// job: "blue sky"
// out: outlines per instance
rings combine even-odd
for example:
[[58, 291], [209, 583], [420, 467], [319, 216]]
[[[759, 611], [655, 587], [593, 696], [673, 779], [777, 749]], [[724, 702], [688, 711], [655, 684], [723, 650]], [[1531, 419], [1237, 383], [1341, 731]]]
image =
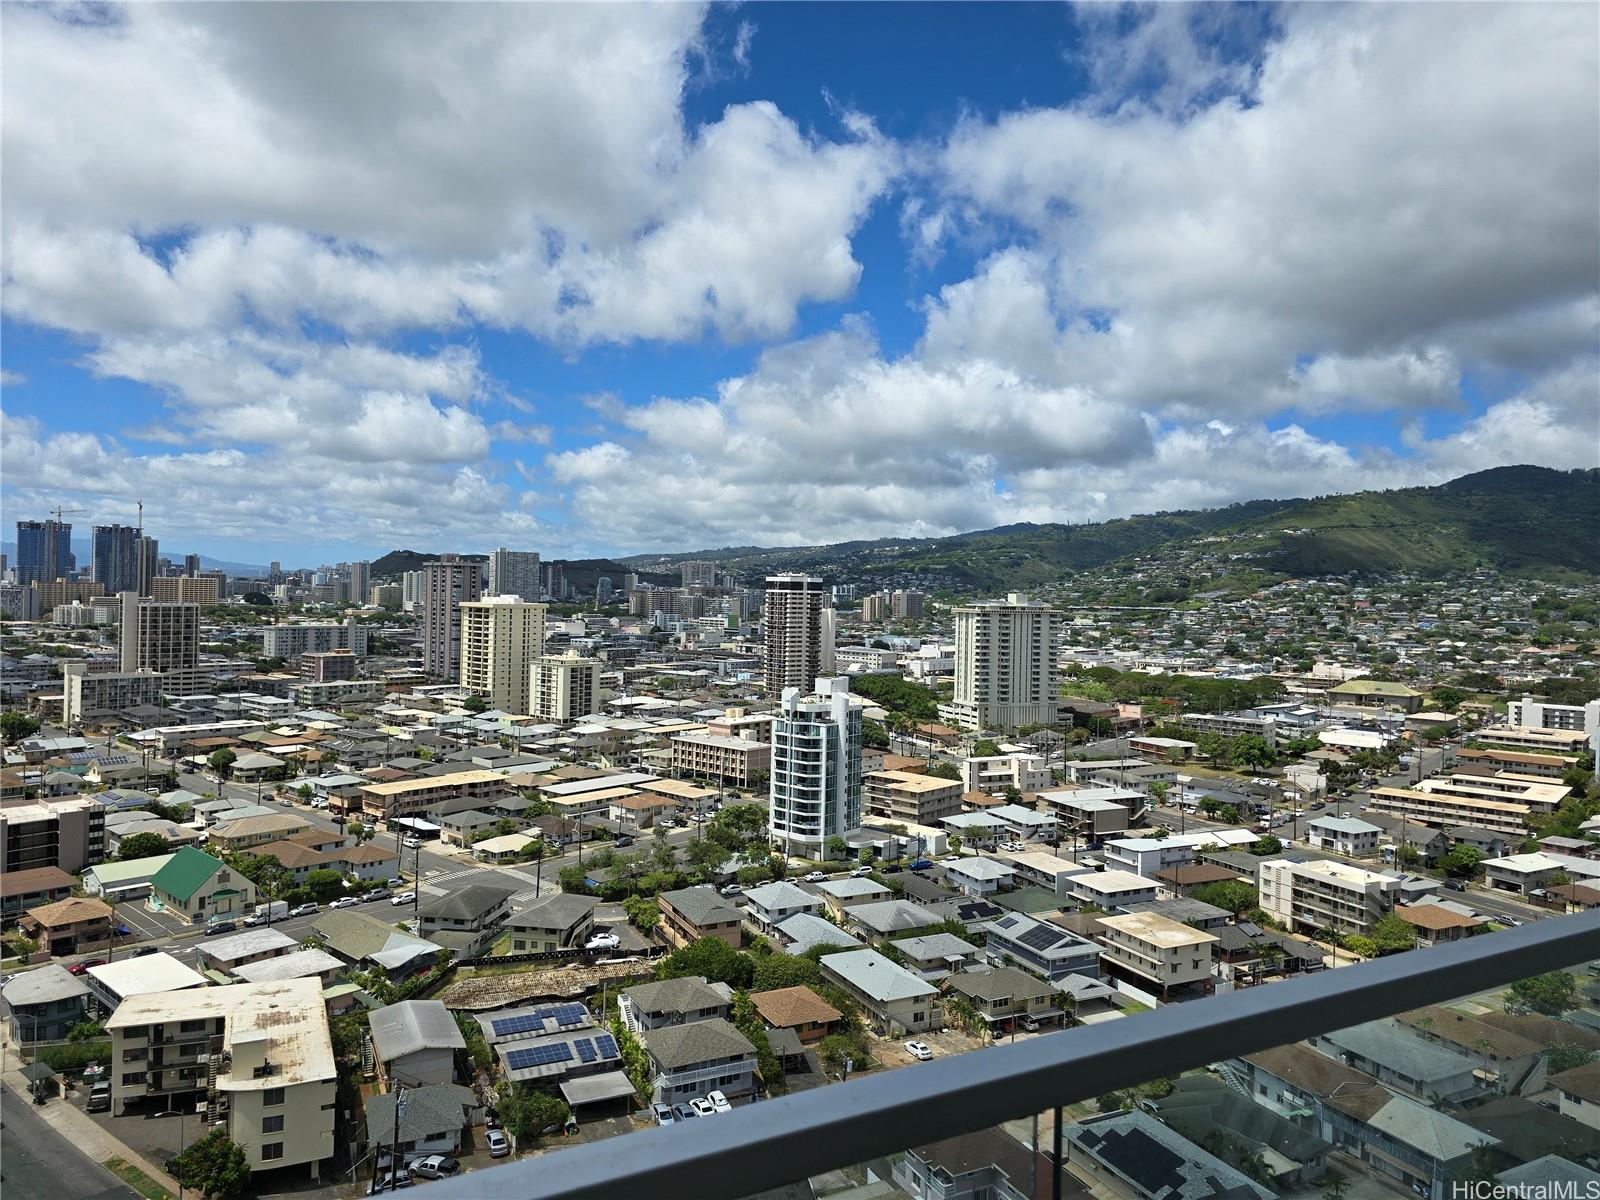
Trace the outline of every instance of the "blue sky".
[[239, 5], [9, 9], [3, 53], [4, 439], [0, 500], [6, 525], [62, 504], [86, 524], [131, 519], [139, 498], [165, 551], [309, 565], [405, 548], [475, 550], [504, 544], [561, 556], [947, 533], [1023, 520], [1083, 520], [1249, 499], [1429, 483], [1503, 463], [1596, 464], [1600, 17], [1589, 6], [923, 5]]

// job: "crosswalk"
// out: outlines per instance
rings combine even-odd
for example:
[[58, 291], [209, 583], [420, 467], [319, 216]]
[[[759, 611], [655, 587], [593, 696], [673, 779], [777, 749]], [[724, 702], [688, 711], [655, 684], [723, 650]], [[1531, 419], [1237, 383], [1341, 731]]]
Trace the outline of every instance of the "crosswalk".
[[482, 866], [477, 866], [425, 876], [421, 884], [422, 890], [431, 894], [443, 894], [448, 890], [442, 885], [468, 879], [474, 879], [479, 882], [493, 882], [508, 875], [512, 880], [533, 886], [530, 890], [513, 896], [513, 901], [519, 903], [534, 896], [536, 890], [542, 890], [537, 877], [529, 873], [509, 868], [496, 869]]

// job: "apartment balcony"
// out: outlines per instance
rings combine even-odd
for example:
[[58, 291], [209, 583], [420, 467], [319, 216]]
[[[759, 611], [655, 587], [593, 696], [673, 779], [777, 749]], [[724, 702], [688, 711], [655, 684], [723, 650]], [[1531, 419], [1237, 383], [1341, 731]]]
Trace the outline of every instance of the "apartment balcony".
[[[877, 1070], [703, 1120], [609, 1138], [429, 1186], [436, 1200], [596, 1200], [621, 1195], [730, 1200], [809, 1180], [809, 1193], [822, 1198], [866, 1182], [867, 1164], [891, 1170], [897, 1181], [960, 1176], [951, 1194], [1137, 1194], [1118, 1164], [1134, 1171], [1169, 1142], [1196, 1189], [1212, 1177], [1269, 1200], [1273, 1193], [1243, 1174], [1248, 1155], [1219, 1160], [1214, 1153], [1233, 1154], [1230, 1138], [1205, 1138], [1209, 1109], [1195, 1118], [1195, 1100], [1252, 1115], [1233, 1140], [1274, 1121], [1292, 1155], [1272, 1159], [1278, 1193], [1322, 1194], [1325, 1167], [1353, 1181], [1352, 1194], [1449, 1198], [1449, 1182], [1463, 1169], [1538, 1172], [1536, 1159], [1476, 1129], [1477, 1110], [1419, 1104], [1335, 1059], [1318, 1059], [1328, 1077], [1323, 1095], [1301, 1095], [1292, 1080], [1266, 1087], [1274, 1055], [1320, 1055], [1303, 1040], [1437, 1004], [1457, 1005], [1464, 1019], [1507, 1012], [1511, 984], [1551, 972], [1582, 1006], [1600, 936], [1600, 911], [1535, 921], [1520, 928], [1273, 982], [965, 1053], [947, 1053], [903, 1069]], [[1484, 1146], [1442, 1164], [1396, 1144], [1390, 1134], [1435, 1123]], [[1373, 1119], [1389, 1103], [1406, 1109], [1394, 1121]], [[1503, 1097], [1550, 1115], [1531, 1097]], [[1576, 1028], [1534, 1020], [1526, 1028]], [[1545, 1033], [1539, 1043], [1553, 1046], [1563, 1035]], [[1163, 1101], [1173, 1085], [1182, 1090], [1170, 1106]], [[1105, 1113], [1102, 1097], [1123, 1101]]]

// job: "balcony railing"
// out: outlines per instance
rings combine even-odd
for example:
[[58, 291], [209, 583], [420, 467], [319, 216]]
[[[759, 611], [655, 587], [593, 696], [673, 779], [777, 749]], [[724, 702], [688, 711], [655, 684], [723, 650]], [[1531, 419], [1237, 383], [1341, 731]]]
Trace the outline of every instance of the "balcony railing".
[[743, 1197], [793, 1181], [1055, 1110], [1055, 1163], [1062, 1162], [1060, 1112], [1066, 1106], [1291, 1042], [1504, 985], [1592, 958], [1600, 947], [1600, 910], [1263, 986], [1246, 988], [1112, 1022], [1087, 1025], [973, 1053], [952, 1055], [753, 1105], [709, 1119], [615, 1137], [430, 1186], [436, 1200], [595, 1200], [622, 1195], [709, 1200]]

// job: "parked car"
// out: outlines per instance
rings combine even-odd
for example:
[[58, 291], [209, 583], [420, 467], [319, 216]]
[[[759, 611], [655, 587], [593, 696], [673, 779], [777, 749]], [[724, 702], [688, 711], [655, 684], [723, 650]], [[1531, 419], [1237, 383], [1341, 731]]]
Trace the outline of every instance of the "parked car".
[[86, 1109], [89, 1112], [109, 1111], [111, 1107], [111, 1086], [109, 1080], [93, 1083], [87, 1100]]
[[383, 1192], [412, 1186], [413, 1180], [410, 1172], [406, 1167], [402, 1166], [390, 1171], [386, 1171], [374, 1180], [370, 1194], [377, 1194]]
[[117, 924], [113, 930], [115, 935], [124, 937], [129, 936], [133, 933], [133, 929], [125, 924]]
[[434, 1154], [419, 1159], [411, 1163], [408, 1168], [413, 1176], [424, 1179], [436, 1179], [452, 1176], [460, 1170], [460, 1164], [458, 1160], [448, 1155]]
[[386, 880], [385, 886], [391, 889], [400, 888], [404, 887], [404, 879], [397, 877], [392, 877]]
[[741, 894], [743, 890], [742, 886], [737, 883], [729, 883], [719, 889], [719, 894], [725, 897], [731, 897]]
[[251, 914], [243, 919], [240, 923], [243, 927], [250, 928], [261, 926], [267, 923], [268, 919], [267, 914], [258, 912]]
[[633, 837], [626, 835], [617, 835], [613, 840], [613, 846], [616, 848], [624, 848], [633, 845], [635, 841]]
[[715, 1112], [720, 1113], [732, 1111], [732, 1105], [723, 1092], [718, 1089], [708, 1093], [707, 1099]]
[[701, 1097], [695, 1097], [690, 1101], [690, 1105], [694, 1111], [697, 1117], [709, 1117], [715, 1114], [715, 1109], [708, 1099]]
[[485, 1137], [485, 1143], [491, 1157], [507, 1157], [510, 1153], [510, 1143], [504, 1132], [498, 1129], [486, 1130]]
[[615, 933], [607, 932], [599, 932], [590, 937], [584, 944], [584, 950], [612, 950], [620, 947], [620, 938]]
[[664, 1104], [657, 1103], [652, 1106], [655, 1121], [658, 1126], [667, 1126], [675, 1123], [672, 1107]]
[[131, 957], [140, 957], [163, 952], [160, 946], [143, 946], [136, 949], [132, 952]]
[[1468, 890], [1467, 885], [1464, 881], [1456, 879], [1448, 879], [1444, 881], [1444, 887], [1449, 890], [1460, 892], [1465, 892]]
[[369, 902], [391, 898], [392, 894], [388, 888], [384, 887], [379, 887], [363, 894], [362, 899]]
[[208, 937], [235, 932], [238, 928], [237, 922], [227, 920], [207, 923], [203, 934]]
[[804, 875], [804, 881], [813, 883], [827, 881], [829, 876], [826, 872], [819, 870], [815, 870]]
[[312, 914], [320, 911], [320, 905], [316, 902], [307, 902], [291, 908], [288, 914], [289, 918]]
[[406, 849], [420, 849], [421, 843], [419, 838], [413, 836], [405, 838], [403, 844]]
[[361, 902], [356, 896], [344, 896], [330, 903], [330, 909], [343, 909], [357, 906]]
[[931, 1049], [926, 1043], [919, 1041], [909, 1041], [904, 1044], [904, 1048], [911, 1057], [920, 1061], [928, 1061], [934, 1056]]
[[398, 906], [415, 902], [417, 898], [414, 891], [407, 890], [396, 894], [391, 897], [390, 903], [395, 906]]
[[930, 869], [934, 865], [932, 861], [924, 858], [911, 862], [909, 869], [913, 871], [918, 871]]
[[696, 1118], [698, 1115], [697, 1111], [688, 1104], [680, 1103], [673, 1106], [673, 1112], [674, 1116], [677, 1121], [684, 1121]]
[[873, 868], [865, 866], [861, 866], [851, 871], [850, 878], [863, 878], [871, 875]]

